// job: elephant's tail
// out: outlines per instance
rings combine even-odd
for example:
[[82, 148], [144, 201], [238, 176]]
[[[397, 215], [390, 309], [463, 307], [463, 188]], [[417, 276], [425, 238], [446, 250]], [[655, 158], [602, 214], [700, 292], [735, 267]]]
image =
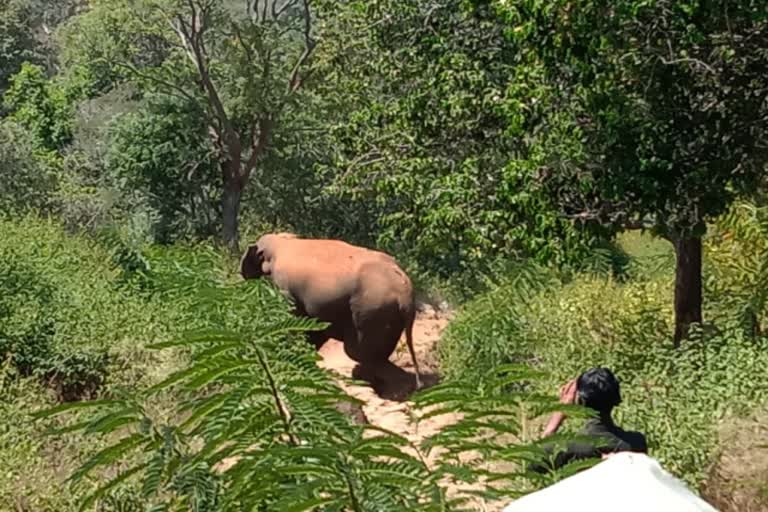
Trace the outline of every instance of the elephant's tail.
[[405, 322], [405, 329], [406, 343], [414, 366], [416, 377], [416, 385], [417, 389], [421, 387], [421, 376], [419, 366], [417, 360], [413, 343], [413, 328], [416, 316], [416, 310], [415, 305], [412, 300], [410, 303], [405, 305], [401, 304], [401, 312], [403, 315]]

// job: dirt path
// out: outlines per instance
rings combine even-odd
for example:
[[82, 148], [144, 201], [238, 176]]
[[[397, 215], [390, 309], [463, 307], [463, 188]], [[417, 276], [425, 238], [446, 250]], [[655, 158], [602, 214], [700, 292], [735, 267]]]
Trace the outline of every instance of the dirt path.
[[[319, 352], [322, 358], [319, 365], [347, 378], [364, 379], [373, 383], [350, 384], [340, 379], [339, 384], [350, 395], [365, 402], [363, 413], [369, 423], [389, 430], [404, 436], [417, 443], [431, 434], [444, 423], [444, 418], [437, 418], [421, 422], [417, 425], [411, 418], [411, 403], [406, 400], [415, 388], [415, 377], [414, 368], [403, 338], [391, 358], [392, 365], [378, 370], [375, 381], [359, 373], [356, 369], [357, 364], [345, 355], [341, 341], [331, 339], [322, 346]], [[435, 346], [450, 318], [449, 313], [440, 312], [428, 306], [424, 306], [417, 315], [413, 333], [414, 347], [425, 387], [437, 383]]]
[[[446, 425], [454, 423], [459, 417], [452, 414], [431, 417], [417, 422], [412, 413], [412, 403], [408, 399], [415, 389], [415, 374], [411, 359], [403, 338], [390, 359], [393, 365], [378, 371], [375, 380], [356, 374], [357, 364], [346, 356], [341, 342], [332, 339], [322, 346], [319, 352], [322, 358], [318, 365], [347, 378], [363, 379], [369, 382], [351, 384], [341, 379], [337, 383], [350, 395], [364, 402], [362, 409], [368, 423], [389, 430], [405, 437], [418, 446], [421, 441], [437, 432]], [[442, 333], [453, 316], [450, 312], [438, 311], [429, 306], [422, 306], [417, 315], [413, 334], [414, 346], [421, 370], [423, 385], [428, 386], [436, 384], [438, 380], [437, 372], [438, 366], [436, 347]], [[502, 506], [478, 498], [470, 501], [477, 511], [498, 512]], [[438, 452], [432, 451], [425, 461], [429, 464], [434, 461]], [[450, 496], [455, 489], [449, 486], [448, 491]]]

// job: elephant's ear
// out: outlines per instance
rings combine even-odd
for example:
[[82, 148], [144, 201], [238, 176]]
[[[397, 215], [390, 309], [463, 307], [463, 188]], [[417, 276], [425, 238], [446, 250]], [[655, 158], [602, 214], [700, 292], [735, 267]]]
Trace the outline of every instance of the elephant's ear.
[[259, 249], [257, 243], [249, 246], [241, 259], [240, 266], [240, 273], [244, 279], [251, 279], [260, 277], [262, 274], [263, 251]]

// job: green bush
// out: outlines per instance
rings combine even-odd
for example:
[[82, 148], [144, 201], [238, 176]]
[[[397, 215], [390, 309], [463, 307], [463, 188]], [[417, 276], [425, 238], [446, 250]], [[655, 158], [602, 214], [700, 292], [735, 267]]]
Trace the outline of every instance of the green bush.
[[0, 356], [10, 359], [22, 375], [34, 375], [52, 386], [63, 400], [94, 395], [95, 391], [110, 380], [110, 374], [132, 366], [142, 359], [141, 345], [164, 333], [167, 321], [150, 302], [118, 286], [120, 271], [113, 262], [111, 252], [100, 244], [84, 237], [67, 235], [57, 223], [29, 217], [18, 221], [0, 221], [0, 231], [4, 234], [0, 244]]
[[105, 166], [112, 182], [125, 196], [132, 190], [157, 216], [151, 230], [156, 242], [166, 243], [185, 238], [200, 238], [214, 235], [218, 228], [221, 179], [214, 152], [209, 146], [204, 120], [200, 118], [201, 114], [186, 104], [161, 97], [149, 97], [136, 112], [123, 113], [115, 118], [109, 126], [109, 137]]
[[[419, 447], [394, 434], [353, 424], [336, 406], [349, 399], [315, 362], [317, 355], [300, 337], [313, 323], [293, 318], [283, 297], [265, 282], [243, 283], [234, 275], [235, 261], [213, 248], [202, 245], [136, 246], [113, 232], [103, 234], [99, 242], [62, 234], [58, 226], [30, 219], [14, 229], [47, 236], [41, 258], [26, 262], [38, 270], [47, 256], [61, 266], [80, 261], [92, 278], [102, 271], [103, 296], [92, 292], [86, 305], [101, 308], [107, 322], [115, 322], [107, 296], [142, 309], [125, 312], [144, 316], [126, 327], [132, 341], [142, 349], [131, 353], [133, 361], [108, 351], [111, 386], [97, 400], [63, 403], [37, 416], [45, 420], [26, 427], [13, 426], [12, 438], [32, 442], [45, 427], [54, 427], [53, 436], [37, 442], [26, 460], [50, 479], [53, 465], [45, 453], [55, 446], [68, 446], [62, 458], [72, 481], [57, 503], [36, 481], [28, 490], [36, 506], [67, 510], [90, 495], [102, 510], [143, 510], [150, 506], [176, 505], [197, 510], [300, 510], [318, 507], [323, 510], [465, 510], [460, 501], [446, 498], [445, 482], [478, 484], [482, 478], [495, 478], [486, 490], [492, 499], [535, 488], [517, 474], [506, 474], [503, 466], [477, 468], [489, 461], [518, 464], [536, 450], [525, 450], [524, 417], [544, 412], [551, 403], [531, 395], [523, 382], [535, 378], [524, 371], [486, 375], [482, 383], [453, 383], [433, 388], [418, 399], [423, 413], [435, 414], [435, 408], [464, 415], [459, 423]], [[25, 275], [23, 282], [50, 286], [54, 298], [68, 295], [67, 281], [50, 270], [44, 280]], [[59, 349], [59, 333], [68, 323], [55, 322], [49, 346]], [[431, 467], [424, 462], [427, 451], [437, 447], [441, 458]], [[163, 365], [151, 375], [140, 374], [149, 361]], [[468, 462], [464, 456], [481, 448], [486, 458]], [[0, 496], [15, 498], [15, 488], [0, 486]], [[61, 303], [54, 300], [47, 307], [56, 316]], [[35, 381], [13, 378], [16, 385], [32, 386]], [[21, 457], [7, 446], [0, 452], [17, 458]], [[49, 243], [58, 244], [66, 249], [51, 253]], [[538, 482], [539, 486], [561, 476], [553, 474]], [[79, 286], [88, 286], [88, 279], [78, 275]], [[147, 351], [145, 341], [154, 341], [155, 350]], [[28, 315], [22, 325], [34, 326]], [[115, 373], [117, 359], [125, 366]], [[63, 423], [64, 412], [74, 423]], [[538, 273], [529, 277], [533, 288]], [[19, 416], [28, 422], [28, 410]], [[49, 398], [41, 406], [54, 405]]]
[[672, 274], [663, 277], [635, 280], [622, 284], [605, 277], [581, 276], [567, 284], [550, 284], [532, 297], [521, 296], [518, 283], [504, 284], [467, 305], [450, 326], [440, 346], [442, 369], [448, 378], [479, 378], [496, 367], [511, 361], [525, 363], [547, 372], [538, 391], [553, 394], [559, 385], [591, 366], [606, 366], [613, 369], [621, 381], [624, 402], [616, 411], [618, 421], [627, 428], [641, 430], [647, 434], [652, 455], [691, 484], [699, 484], [704, 478], [716, 447], [718, 419], [733, 414], [740, 414], [759, 403], [765, 393], [764, 369], [768, 363], [768, 338], [750, 338], [737, 317], [731, 321], [721, 320], [716, 329], [705, 325], [680, 350], [673, 349], [671, 340], [672, 324]]
[[58, 187], [54, 161], [49, 153], [36, 147], [33, 134], [15, 122], [4, 120], [0, 124], [0, 212], [7, 214], [11, 212], [24, 212], [34, 209], [46, 210], [52, 207], [51, 197]]
[[34, 143], [41, 148], [52, 150], [60, 149], [71, 140], [71, 129], [73, 101], [78, 95], [78, 88], [71, 88], [61, 81], [49, 80], [43, 67], [28, 63], [23, 63], [19, 72], [10, 78], [11, 85], [2, 97], [4, 106], [11, 114], [11, 119], [25, 127], [32, 134]]

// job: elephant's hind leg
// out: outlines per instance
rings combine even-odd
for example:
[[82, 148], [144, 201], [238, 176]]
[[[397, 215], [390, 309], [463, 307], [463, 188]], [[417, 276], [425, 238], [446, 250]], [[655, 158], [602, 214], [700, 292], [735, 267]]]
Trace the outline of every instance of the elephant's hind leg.
[[355, 310], [352, 315], [353, 324], [345, 333], [344, 347], [348, 356], [358, 362], [369, 364], [385, 363], [394, 351], [404, 327], [397, 305], [388, 304], [375, 309]]

